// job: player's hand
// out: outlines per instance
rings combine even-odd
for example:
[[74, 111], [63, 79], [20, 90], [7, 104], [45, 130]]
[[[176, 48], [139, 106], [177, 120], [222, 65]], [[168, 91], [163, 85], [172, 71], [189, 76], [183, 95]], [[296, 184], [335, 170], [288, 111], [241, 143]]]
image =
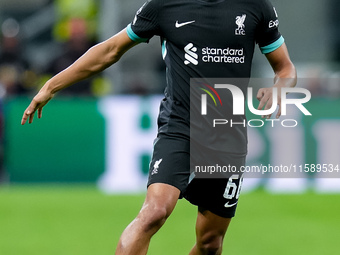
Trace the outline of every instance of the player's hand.
[[[278, 111], [276, 115], [276, 118], [279, 118], [281, 115], [281, 92], [280, 88], [274, 87], [270, 87], [272, 88], [262, 88], [258, 91], [257, 95], [257, 99], [260, 101], [259, 105], [257, 109], [260, 110], [267, 110], [271, 108], [273, 103], [273, 88], [277, 88], [277, 103], [279, 107]], [[262, 118], [271, 118], [271, 114], [269, 115], [262, 116]]]
[[38, 118], [41, 118], [42, 116], [42, 110], [45, 105], [54, 97], [54, 94], [50, 92], [43, 88], [39, 92], [33, 99], [30, 104], [26, 109], [23, 115], [21, 122], [22, 125], [24, 125], [29, 118], [29, 123], [32, 123], [36, 111], [38, 111]]

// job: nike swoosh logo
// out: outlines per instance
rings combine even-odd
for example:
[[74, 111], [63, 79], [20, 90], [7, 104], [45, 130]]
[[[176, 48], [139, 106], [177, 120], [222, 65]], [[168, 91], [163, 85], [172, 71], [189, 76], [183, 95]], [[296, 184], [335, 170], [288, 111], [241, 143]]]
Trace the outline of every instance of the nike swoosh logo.
[[229, 203], [228, 201], [225, 205], [226, 208], [229, 208], [234, 206], [239, 202], [237, 202], [233, 204], [229, 204]]
[[175, 26], [176, 28], [180, 28], [181, 27], [195, 22], [195, 20], [191, 21], [190, 21], [182, 23], [178, 23], [178, 21], [176, 21]]

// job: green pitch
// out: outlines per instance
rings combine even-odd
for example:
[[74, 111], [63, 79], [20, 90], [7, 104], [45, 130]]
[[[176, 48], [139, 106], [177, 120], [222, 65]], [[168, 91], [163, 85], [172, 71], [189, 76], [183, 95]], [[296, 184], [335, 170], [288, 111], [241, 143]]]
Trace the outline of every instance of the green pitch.
[[[0, 254], [5, 255], [105, 255], [114, 254], [114, 248], [123, 229], [137, 214], [142, 204], [144, 196], [140, 195], [133, 196], [129, 195], [112, 196], [104, 195], [91, 186], [11, 186], [9, 187], [0, 187]], [[263, 191], [257, 191], [252, 193], [241, 195], [237, 216], [232, 222], [227, 234], [224, 245], [224, 254], [243, 255], [273, 255], [287, 255], [338, 254], [339, 250], [340, 222], [340, 195], [319, 195], [312, 193], [301, 195], [271, 195]], [[194, 242], [194, 229], [196, 209], [184, 200], [179, 202], [174, 212], [164, 226], [152, 240], [149, 255], [176, 255], [187, 254]]]

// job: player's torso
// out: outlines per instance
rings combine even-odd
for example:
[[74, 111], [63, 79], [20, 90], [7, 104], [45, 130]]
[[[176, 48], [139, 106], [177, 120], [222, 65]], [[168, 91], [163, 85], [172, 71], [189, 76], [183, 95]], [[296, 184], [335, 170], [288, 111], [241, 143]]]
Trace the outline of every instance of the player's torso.
[[250, 68], [253, 55], [257, 27], [259, 23], [259, 14], [257, 10], [256, 1], [250, 0], [217, 0], [213, 1], [201, 0], [166, 0], [159, 16], [161, 36], [166, 40], [163, 43], [163, 57], [170, 57], [166, 61], [168, 65], [181, 65], [187, 69], [192, 71], [191, 76], [196, 77], [246, 77], [250, 75]]

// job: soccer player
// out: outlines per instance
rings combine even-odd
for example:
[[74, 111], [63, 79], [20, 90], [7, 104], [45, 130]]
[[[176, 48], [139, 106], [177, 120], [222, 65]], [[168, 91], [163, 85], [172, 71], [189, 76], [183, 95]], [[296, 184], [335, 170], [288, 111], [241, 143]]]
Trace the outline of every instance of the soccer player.
[[[275, 8], [266, 0], [148, 0], [138, 11], [131, 24], [114, 36], [90, 49], [72, 65], [49, 80], [34, 98], [23, 114], [22, 125], [28, 120], [31, 124], [36, 111], [41, 119], [43, 107], [62, 89], [101, 71], [118, 61], [122, 55], [132, 47], [142, 42], [146, 42], [155, 35], [161, 36], [162, 53], [167, 69], [167, 84], [164, 98], [161, 103], [158, 121], [158, 134], [155, 140], [152, 161], [150, 165], [148, 188], [144, 204], [137, 216], [122, 233], [115, 254], [146, 254], [152, 236], [159, 230], [173, 210], [179, 198], [184, 197], [198, 208], [196, 227], [196, 242], [189, 254], [221, 254], [224, 236], [231, 220], [235, 213], [241, 182], [241, 175], [236, 178], [200, 179], [190, 177], [190, 137], [189, 110], [190, 78], [196, 77], [235, 78], [245, 78], [250, 76], [251, 66], [255, 44], [257, 43], [271, 65], [275, 75], [273, 87], [260, 89], [257, 96], [260, 101], [258, 109], [270, 109], [273, 98], [273, 88], [294, 87], [296, 82], [296, 71], [291, 61], [283, 38], [278, 30], [278, 18]], [[239, 167], [244, 165], [247, 143], [245, 128], [235, 127], [234, 131], [225, 137], [224, 149], [212, 153], [226, 165], [231, 164]], [[227, 192], [229, 186], [235, 188], [232, 193]], [[211, 144], [201, 144], [196, 145], [209, 147]], [[277, 117], [281, 116], [279, 109]]]

